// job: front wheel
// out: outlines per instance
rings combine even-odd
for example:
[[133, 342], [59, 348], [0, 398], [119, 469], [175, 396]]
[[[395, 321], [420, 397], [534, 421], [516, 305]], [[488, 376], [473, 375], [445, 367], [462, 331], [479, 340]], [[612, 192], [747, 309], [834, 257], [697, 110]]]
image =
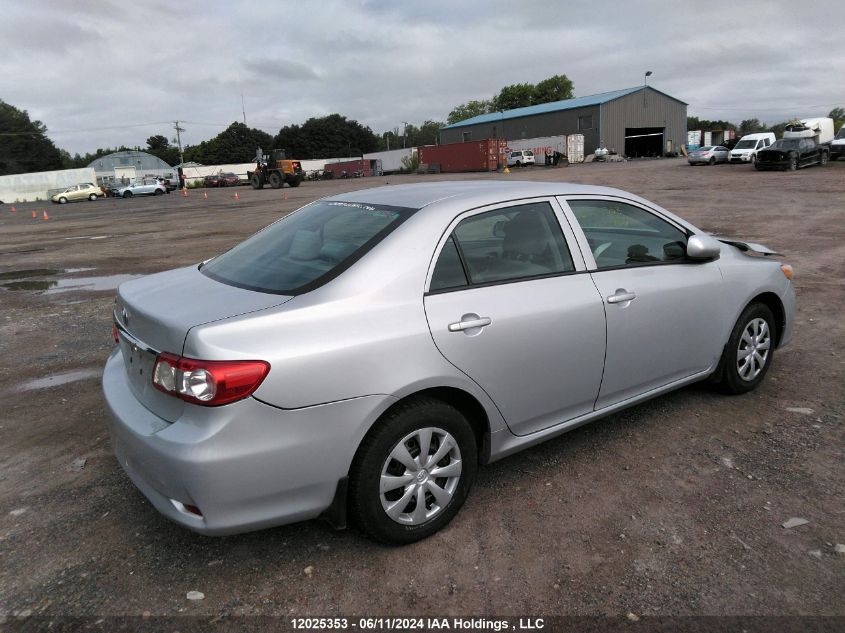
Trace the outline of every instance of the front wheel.
[[775, 321], [771, 310], [763, 303], [752, 303], [743, 311], [733, 329], [721, 361], [722, 374], [719, 386], [725, 392], [731, 394], [742, 394], [755, 389], [764, 379], [773, 361], [775, 342]]
[[68, 199], [65, 197], [60, 197], [58, 201], [59, 201], [60, 204], [64, 204], [68, 202]]
[[297, 187], [301, 184], [301, 180], [298, 178], [294, 178], [287, 182], [288, 183], [290, 187]]
[[826, 166], [828, 162], [828, 154], [825, 152], [821, 152], [820, 161], [820, 165], [822, 166]]
[[281, 187], [283, 183], [281, 177], [278, 172], [272, 172], [269, 176], [268, 180], [270, 185], [273, 189], [277, 189]]
[[250, 179], [250, 183], [253, 189], [262, 189], [264, 185], [263, 178], [258, 174], [254, 174]]
[[157, 189], [154, 191], [154, 195], [161, 195], [165, 192], [161, 189]]
[[88, 198], [89, 200], [90, 201], [96, 201], [98, 196], [95, 194], [90, 194]]
[[477, 449], [474, 433], [464, 416], [452, 406], [439, 400], [421, 398], [403, 404], [380, 420], [364, 440], [356, 455], [350, 472], [349, 505], [351, 518], [361, 531], [376, 540], [392, 544], [407, 544], [426, 538], [446, 526], [460, 510], [473, 484], [477, 469]]
[[131, 191], [127, 191], [123, 193], [123, 198], [129, 198], [133, 197], [133, 193]]
[[715, 165], [715, 157], [711, 157], [709, 161], [709, 165], [711, 166]]
[[798, 160], [797, 156], [792, 155], [794, 156], [790, 156], [788, 166], [788, 170], [791, 171], [796, 171], [798, 168]]

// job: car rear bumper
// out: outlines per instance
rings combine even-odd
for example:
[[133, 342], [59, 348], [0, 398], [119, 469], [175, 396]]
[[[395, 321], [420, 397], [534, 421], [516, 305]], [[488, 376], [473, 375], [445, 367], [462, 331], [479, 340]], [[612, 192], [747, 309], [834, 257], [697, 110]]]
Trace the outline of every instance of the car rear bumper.
[[[171, 425], [148, 410], [134, 397], [127, 382], [122, 355], [117, 347], [107, 362], [103, 377], [103, 389], [110, 415], [109, 429], [115, 457], [132, 481], [162, 514], [187, 528], [206, 535], [225, 535], [315, 518], [331, 505], [339, 479], [347, 476], [355, 451], [369, 426], [394, 400], [389, 396], [369, 396], [294, 410], [281, 410], [251, 398], [217, 408], [186, 405], [184, 414]], [[185, 509], [188, 505], [199, 508], [201, 517]]]

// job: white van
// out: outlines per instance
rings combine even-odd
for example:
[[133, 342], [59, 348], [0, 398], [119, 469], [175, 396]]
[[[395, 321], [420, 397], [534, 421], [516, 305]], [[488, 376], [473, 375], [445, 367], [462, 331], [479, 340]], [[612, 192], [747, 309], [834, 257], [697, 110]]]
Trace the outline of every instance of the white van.
[[774, 132], [766, 132], [764, 133], [754, 133], [743, 136], [730, 152], [728, 162], [733, 163], [755, 163], [757, 151], [771, 145], [776, 140]]

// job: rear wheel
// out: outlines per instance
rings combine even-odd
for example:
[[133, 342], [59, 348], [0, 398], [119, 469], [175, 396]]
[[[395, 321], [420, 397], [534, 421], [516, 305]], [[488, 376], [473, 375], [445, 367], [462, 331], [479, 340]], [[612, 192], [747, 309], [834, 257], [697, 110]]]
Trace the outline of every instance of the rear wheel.
[[87, 197], [90, 201], [94, 201], [96, 200], [98, 196], [95, 194], [91, 194]]
[[155, 189], [154, 194], [155, 195], [161, 195], [165, 192], [161, 189]]
[[282, 180], [278, 172], [274, 172], [269, 175], [268, 180], [270, 185], [273, 189], [279, 189], [282, 185]]
[[289, 186], [294, 187], [298, 187], [301, 183], [301, 179], [297, 178], [294, 178], [289, 181], [288, 182]]
[[722, 374], [719, 386], [724, 392], [732, 394], [742, 394], [755, 389], [764, 379], [772, 363], [775, 344], [775, 321], [771, 310], [763, 303], [752, 303], [743, 312], [735, 325], [721, 359]]
[[458, 410], [442, 401], [424, 398], [407, 402], [381, 419], [362, 443], [350, 471], [349, 505], [351, 517], [358, 527], [371, 538], [391, 544], [407, 544], [430, 536], [448, 524], [461, 508], [472, 486], [477, 471], [477, 448], [474, 434], [468, 422]]
[[789, 156], [788, 169], [790, 171], [796, 171], [798, 168], [798, 160], [797, 156], [793, 155]]
[[711, 157], [709, 161], [709, 165], [712, 166], [715, 164], [715, 157]]
[[123, 193], [123, 198], [129, 198], [133, 197], [133, 193], [131, 191], [127, 191]]
[[68, 202], [68, 199], [65, 197], [60, 197], [58, 201], [59, 201], [60, 204], [64, 204]]
[[820, 165], [822, 166], [826, 166], [828, 162], [828, 156], [827, 152], [821, 152], [820, 161]]

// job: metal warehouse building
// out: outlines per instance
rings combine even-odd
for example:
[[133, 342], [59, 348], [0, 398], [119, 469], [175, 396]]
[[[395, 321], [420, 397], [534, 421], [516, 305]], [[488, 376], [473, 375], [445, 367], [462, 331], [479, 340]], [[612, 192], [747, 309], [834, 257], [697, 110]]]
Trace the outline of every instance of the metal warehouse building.
[[643, 86], [481, 115], [446, 126], [440, 130], [440, 143], [444, 144], [495, 138], [504, 138], [510, 140], [559, 135], [584, 134], [584, 153], [592, 153], [601, 145], [630, 157], [659, 156], [667, 152], [677, 152], [686, 141], [687, 103], [652, 88]]
[[153, 175], [168, 178], [175, 178], [176, 170], [158, 157], [139, 150], [124, 150], [100, 157], [91, 162], [88, 167], [94, 169], [98, 180], [123, 179], [133, 180], [137, 177], [141, 177], [145, 175]]

